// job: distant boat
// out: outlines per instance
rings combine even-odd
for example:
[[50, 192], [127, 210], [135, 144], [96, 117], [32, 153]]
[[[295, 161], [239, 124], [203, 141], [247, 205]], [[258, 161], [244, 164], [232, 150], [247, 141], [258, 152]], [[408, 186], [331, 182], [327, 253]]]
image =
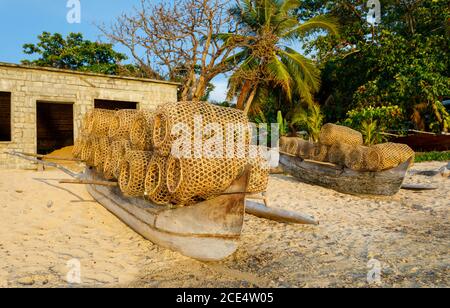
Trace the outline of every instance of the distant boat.
[[426, 132], [414, 131], [410, 131], [410, 133], [408, 136], [400, 137], [396, 137], [390, 141], [392, 142], [406, 144], [411, 147], [414, 151], [419, 152], [444, 151], [450, 151], [450, 134], [435, 134]]
[[399, 192], [403, 183], [408, 169], [411, 163], [411, 159], [395, 168], [389, 170], [378, 172], [362, 172], [356, 171], [329, 163], [324, 163], [302, 159], [302, 158], [284, 154], [280, 154], [280, 166], [286, 172], [299, 180], [308, 184], [316, 185], [335, 190], [339, 192], [358, 195], [377, 195], [392, 196]]

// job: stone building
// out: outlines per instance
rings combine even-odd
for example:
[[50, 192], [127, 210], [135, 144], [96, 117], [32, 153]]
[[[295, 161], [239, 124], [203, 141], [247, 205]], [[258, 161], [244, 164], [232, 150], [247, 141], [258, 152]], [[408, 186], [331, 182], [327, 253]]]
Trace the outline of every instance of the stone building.
[[178, 84], [174, 83], [147, 79], [112, 76], [64, 70], [0, 63], [0, 169], [11, 168], [35, 168], [34, 164], [9, 156], [3, 152], [10, 150], [15, 150], [23, 152], [45, 154], [62, 147], [72, 145], [79, 132], [83, 115], [91, 108], [122, 109], [153, 109], [159, 104], [176, 101]]

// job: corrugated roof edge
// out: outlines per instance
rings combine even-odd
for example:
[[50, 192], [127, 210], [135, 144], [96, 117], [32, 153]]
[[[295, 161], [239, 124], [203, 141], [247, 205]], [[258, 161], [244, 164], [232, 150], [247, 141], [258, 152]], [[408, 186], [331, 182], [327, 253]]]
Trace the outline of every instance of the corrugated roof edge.
[[10, 63], [0, 62], [0, 67], [13, 68], [25, 69], [34, 70], [49, 71], [47, 72], [63, 73], [74, 74], [78, 75], [99, 77], [108, 78], [127, 80], [144, 82], [153, 83], [165, 84], [169, 85], [180, 86], [181, 84], [176, 82], [172, 82], [160, 80], [145, 78], [132, 77], [112, 75], [103, 74], [90, 72], [84, 72], [72, 70], [52, 68], [48, 67], [33, 66], [16, 64]]

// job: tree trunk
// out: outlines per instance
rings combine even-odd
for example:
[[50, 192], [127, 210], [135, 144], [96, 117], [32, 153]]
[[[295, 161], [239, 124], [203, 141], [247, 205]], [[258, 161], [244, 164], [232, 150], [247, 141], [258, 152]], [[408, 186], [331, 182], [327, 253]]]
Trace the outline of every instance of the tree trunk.
[[251, 93], [247, 101], [244, 112], [245, 115], [249, 115], [248, 114], [250, 110], [251, 105], [255, 96], [257, 92], [257, 88], [258, 88], [255, 84], [254, 88]]
[[195, 101], [199, 101], [204, 97], [207, 86], [209, 82], [209, 80], [203, 76], [200, 76], [198, 81], [195, 93], [193, 95], [193, 100]]
[[245, 105], [244, 104], [249, 92], [251, 85], [250, 81], [246, 80], [241, 90], [237, 103], [237, 109], [242, 110], [244, 110]]

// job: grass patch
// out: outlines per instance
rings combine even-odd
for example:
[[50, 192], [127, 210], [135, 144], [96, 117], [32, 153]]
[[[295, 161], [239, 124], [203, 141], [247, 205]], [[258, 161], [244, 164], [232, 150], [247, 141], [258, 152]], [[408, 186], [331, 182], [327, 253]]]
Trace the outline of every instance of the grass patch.
[[432, 161], [450, 161], [450, 151], [446, 151], [448, 152], [432, 152], [420, 153], [416, 153], [415, 163], [416, 161], [416, 163]]

